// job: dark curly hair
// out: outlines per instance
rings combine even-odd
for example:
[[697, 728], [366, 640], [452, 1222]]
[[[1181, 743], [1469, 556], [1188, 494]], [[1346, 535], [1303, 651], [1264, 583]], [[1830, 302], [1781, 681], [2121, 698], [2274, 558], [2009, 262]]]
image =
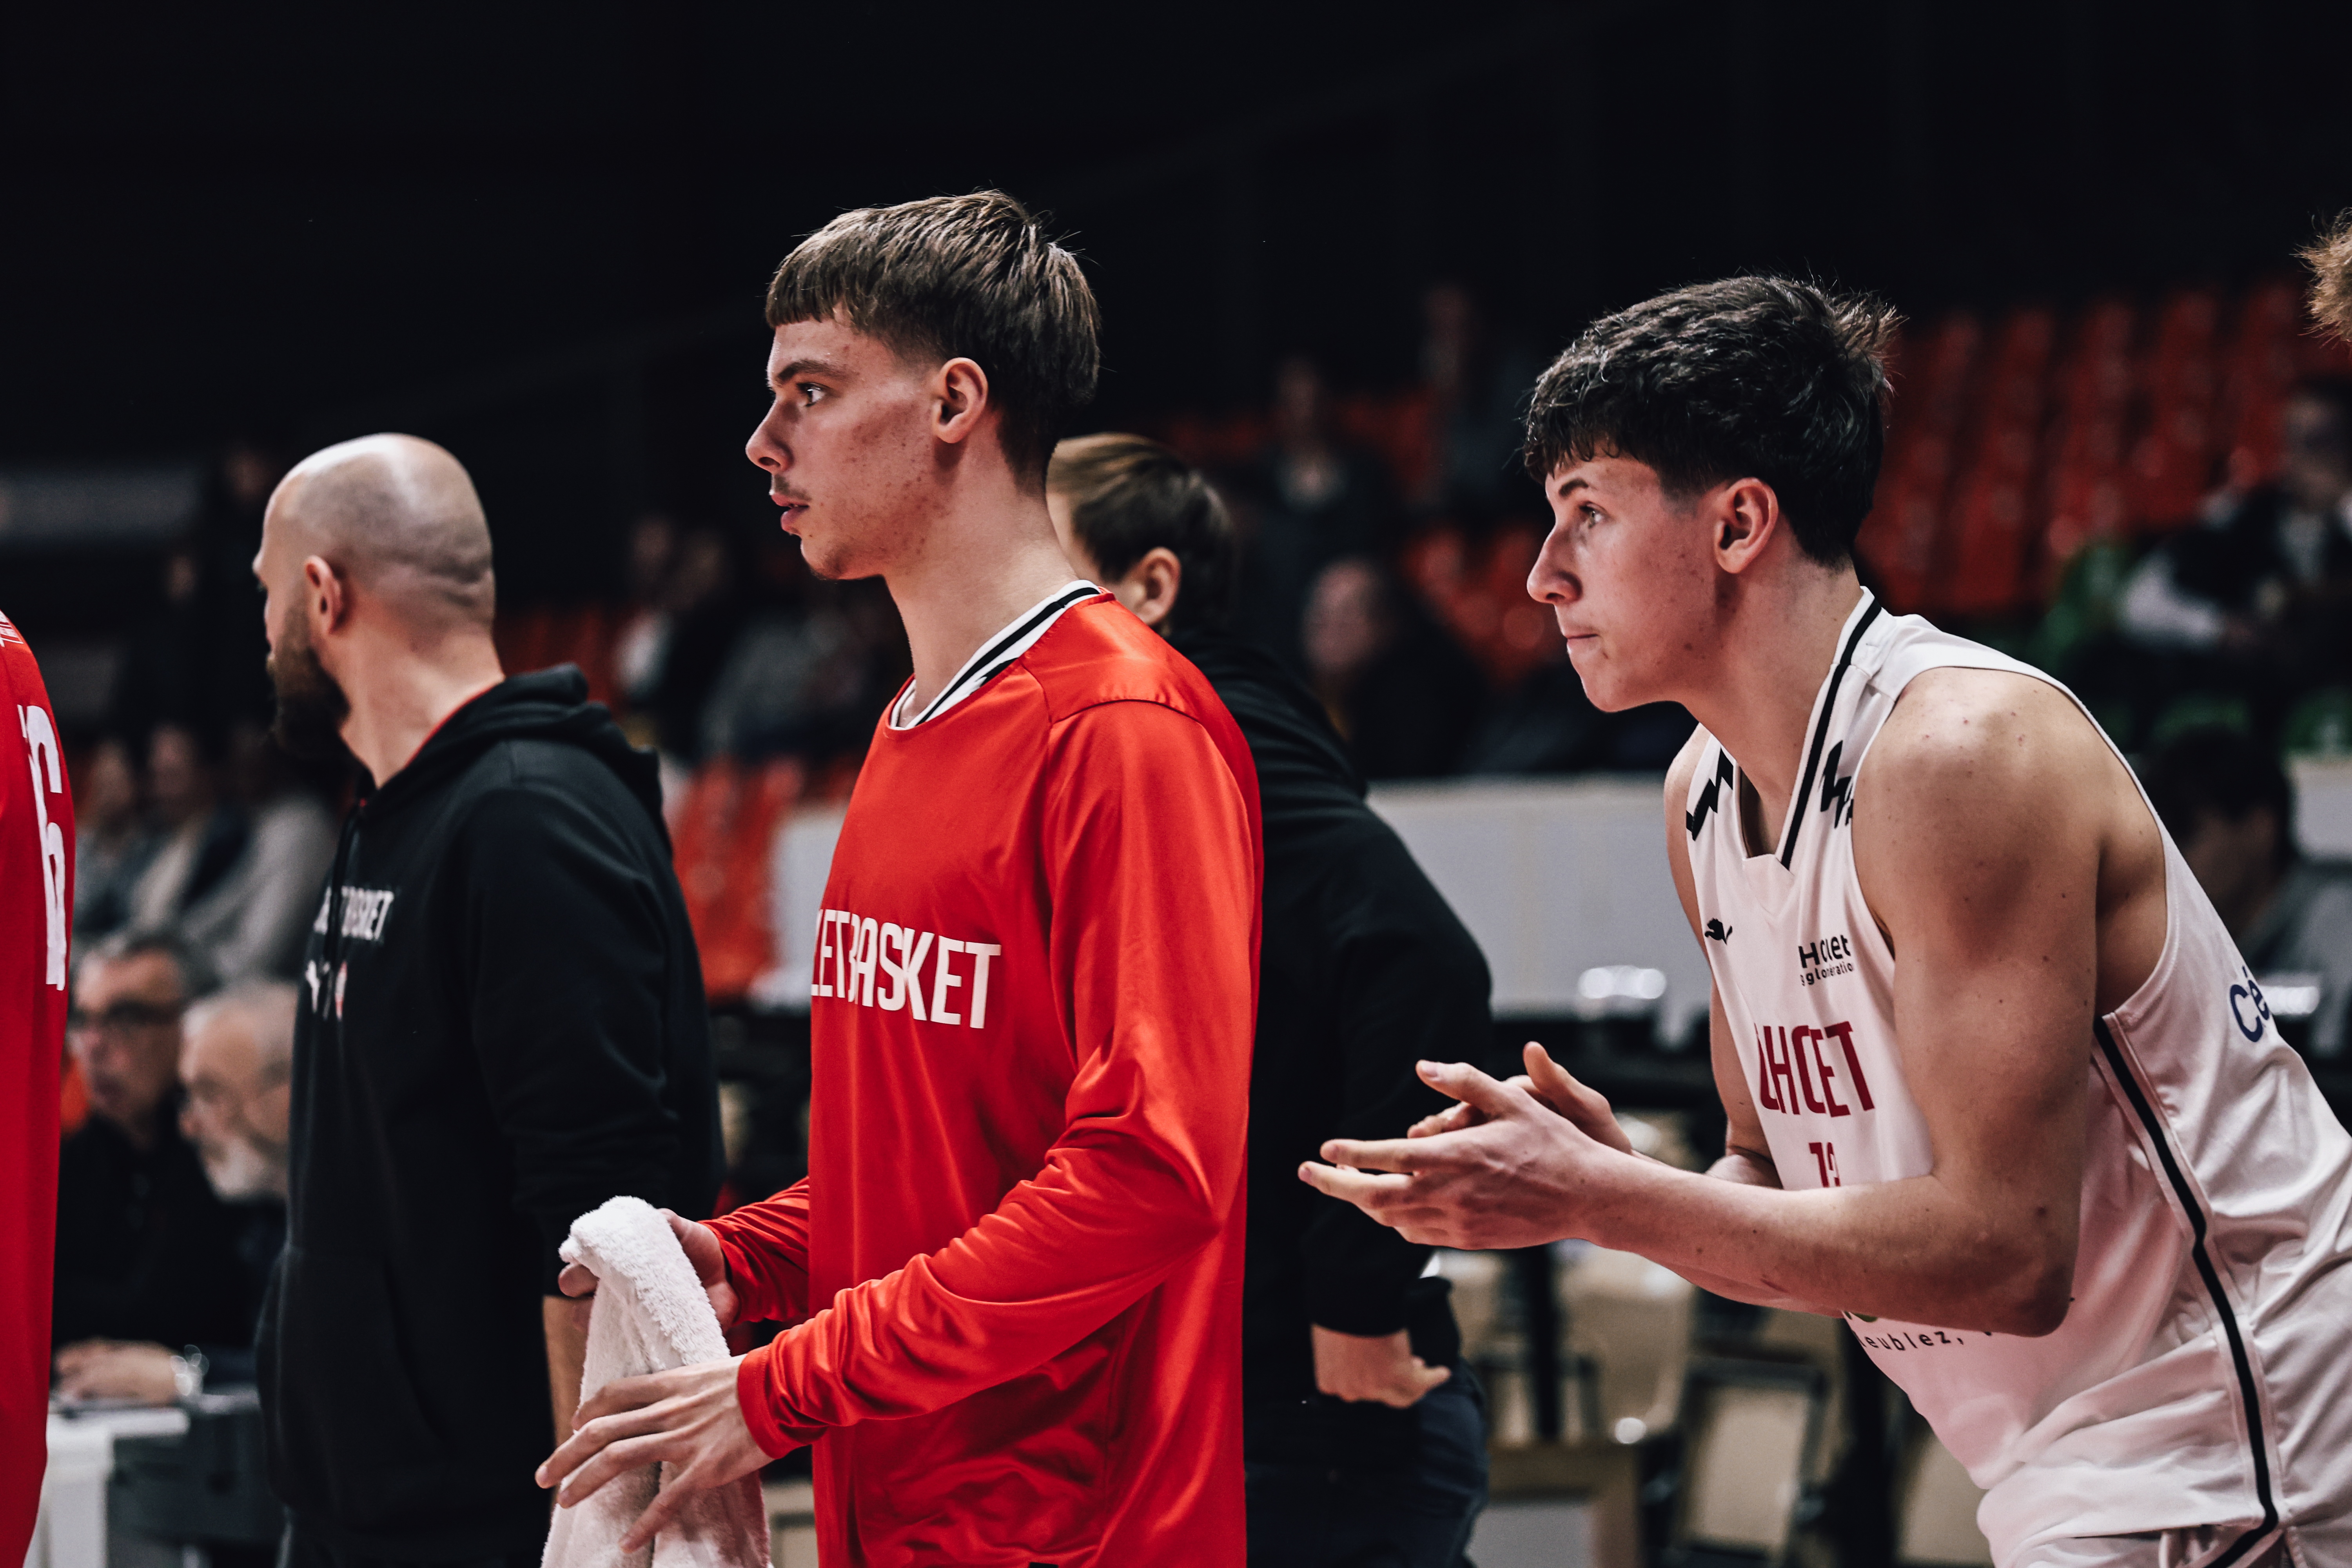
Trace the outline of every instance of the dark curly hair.
[[1653, 467], [1668, 495], [1683, 499], [1723, 481], [1751, 477], [1771, 486], [1804, 553], [1826, 565], [1845, 563], [1871, 503], [1884, 448], [1887, 344], [1899, 318], [1881, 300], [1776, 277], [1739, 277], [1675, 290], [1595, 321], [1541, 375], [1531, 397], [1524, 453], [1528, 469], [1541, 482], [1564, 464], [1612, 454]]
[[1016, 475], [1040, 484], [1056, 439], [1070, 419], [1094, 396], [1099, 365], [1097, 304], [1074, 254], [1049, 237], [1043, 220], [1000, 191], [845, 212], [802, 241], [782, 262], [768, 289], [765, 317], [770, 327], [841, 314], [849, 325], [910, 356], [971, 358], [988, 376], [990, 402], [1002, 412], [1002, 442]]

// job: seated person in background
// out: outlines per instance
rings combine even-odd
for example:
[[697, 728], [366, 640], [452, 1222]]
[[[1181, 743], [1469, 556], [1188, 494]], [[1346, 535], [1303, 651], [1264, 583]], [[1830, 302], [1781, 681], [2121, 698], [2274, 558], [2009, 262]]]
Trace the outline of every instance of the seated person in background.
[[1444, 1103], [1414, 1073], [1416, 1059], [1487, 1052], [1489, 976], [1480, 950], [1394, 834], [1365, 804], [1363, 785], [1317, 699], [1270, 656], [1225, 630], [1236, 570], [1236, 540], [1221, 501], [1198, 472], [1155, 442], [1107, 434], [1061, 443], [1047, 474], [1047, 504], [1074, 571], [1105, 586], [1201, 668], [1240, 726], [1256, 763], [1265, 837], [1265, 913], [1250, 1114], [1250, 1190], [1244, 1306], [1244, 1425], [1251, 1562], [1300, 1568], [1371, 1561], [1445, 1568], [1458, 1562], [1486, 1490], [1485, 1443], [1478, 1390], [1465, 1366], [1444, 1280], [1420, 1279], [1431, 1250], [1299, 1184], [1290, 1173], [1339, 1129], [1391, 1130]]
[[141, 818], [139, 773], [127, 742], [110, 735], [97, 743], [74, 776], [77, 835], [73, 921], [74, 946], [79, 950], [121, 928], [129, 918], [129, 896], [158, 847]]
[[165, 930], [225, 879], [245, 852], [248, 828], [242, 813], [220, 798], [215, 738], [177, 722], [157, 725], [148, 744], [147, 791], [160, 842], [153, 855], [129, 892], [127, 924], [133, 931]]
[[2352, 865], [2305, 859], [2295, 843], [2294, 787], [2270, 748], [2236, 731], [2219, 727], [2194, 730], [2168, 743], [2147, 761], [2141, 776], [2156, 809], [2256, 977], [2301, 973], [2321, 976], [2321, 995], [2304, 1048], [2314, 1059], [2338, 1059], [2346, 1050], [2347, 1001], [2352, 1001]]
[[229, 772], [236, 794], [248, 816], [249, 830], [242, 853], [215, 887], [182, 913], [177, 930], [225, 984], [267, 976], [289, 981], [299, 973], [305, 946], [333, 859], [338, 837], [335, 820], [323, 803], [293, 776], [290, 761], [260, 724], [241, 721], [229, 734]]
[[89, 1117], [61, 1146], [52, 1333], [61, 1394], [77, 1398], [172, 1396], [141, 1374], [153, 1369], [152, 1358], [124, 1358], [123, 1346], [251, 1345], [258, 1299], [236, 1266], [240, 1220], [208, 1186], [198, 1154], [177, 1128], [176, 1079], [182, 1044], [182, 1019], [191, 995], [204, 988], [195, 960], [166, 937], [135, 936], [115, 940], [85, 956], [75, 976], [68, 1043], [87, 1086]]
[[2352, 381], [2331, 377], [2298, 386], [2284, 408], [2282, 468], [2274, 482], [2217, 498], [2204, 525], [2177, 532], [2143, 562], [2125, 591], [2119, 616], [2126, 637], [2143, 647], [2210, 652], [2309, 668], [2342, 649], [2336, 619], [2352, 595]]
[[214, 1268], [234, 1268], [251, 1304], [246, 1333], [232, 1342], [199, 1343], [200, 1365], [158, 1343], [92, 1342], [60, 1356], [61, 1378], [90, 1396], [131, 1397], [161, 1404], [183, 1392], [183, 1381], [212, 1384], [251, 1384], [256, 1377], [251, 1327], [285, 1238], [292, 1043], [299, 994], [289, 983], [255, 981], [214, 994], [188, 1008], [179, 1072], [185, 1093], [178, 1119], [183, 1135], [194, 1142], [214, 1194], [236, 1208], [239, 1226], [233, 1260], [214, 1260]]
[[1332, 725], [1343, 737], [1355, 767], [1368, 780], [1428, 778], [1454, 773], [1479, 722], [1487, 694], [1475, 666], [1442, 629], [1432, 624], [1391, 574], [1368, 556], [1348, 556], [1323, 567], [1309, 592], [1301, 634], [1309, 681]]

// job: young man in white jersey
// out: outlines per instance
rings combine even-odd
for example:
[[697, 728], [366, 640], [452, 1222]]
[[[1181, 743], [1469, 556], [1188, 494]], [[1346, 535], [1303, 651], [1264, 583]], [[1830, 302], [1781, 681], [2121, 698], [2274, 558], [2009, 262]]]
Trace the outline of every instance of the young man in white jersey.
[[1669, 868], [1713, 972], [1712, 1052], [1728, 1126], [1725, 1156], [1702, 1176], [1636, 1157], [1599, 1098], [1530, 1046], [1527, 1077], [1504, 1085], [1464, 1065], [1424, 1068], [1461, 1105], [1392, 1142], [1332, 1142], [1301, 1174], [1423, 1242], [1496, 1248], [1574, 1237], [1645, 1255], [1713, 1291], [1754, 1303], [1842, 1316], [1989, 1493], [1979, 1518], [2003, 1568], [2352, 1562], [2352, 1360], [2340, 1353], [2352, 1284], [2352, 1144], [2270, 1022], [2259, 990], [2113, 747], [2065, 690], [2019, 662], [1886, 610], [1859, 584], [1850, 552], [1880, 465], [1887, 310], [1796, 282], [1749, 278], [1683, 289], [1597, 322], [1544, 374], [1531, 403], [1528, 452], [1557, 520], [1530, 579], [1598, 707], [1680, 700], [1701, 723], [1666, 782]]

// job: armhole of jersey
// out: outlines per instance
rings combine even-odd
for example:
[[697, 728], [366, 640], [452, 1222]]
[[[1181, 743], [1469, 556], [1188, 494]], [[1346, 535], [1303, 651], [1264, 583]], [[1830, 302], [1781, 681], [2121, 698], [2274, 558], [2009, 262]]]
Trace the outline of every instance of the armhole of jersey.
[[[2099, 1015], [2101, 1020], [2126, 1014], [2174, 966], [2179, 939], [2179, 905], [2173, 874], [2175, 847], [2143, 784], [2126, 757], [2075, 692], [2046, 672], [1988, 648], [1968, 653], [1957, 648], [1927, 650], [1930, 657], [1912, 664], [1890, 701], [1888, 717], [1873, 731], [1854, 765], [1854, 786], [1857, 801], [1862, 795], [1862, 773], [1903, 694], [1918, 676], [1941, 668], [1969, 668], [2023, 676], [2049, 686], [2068, 700], [2123, 770], [2158, 835], [2162, 856], [2166, 923], [2158, 960], [2141, 984], [2109, 1013]], [[1869, 899], [1861, 891], [1858, 865], [1855, 871], [1856, 891], [1865, 910], [1871, 910]], [[1884, 947], [1885, 936], [1876, 931], [1877, 917], [1872, 910], [1874, 934]], [[1872, 677], [1874, 683], [1885, 674], [1885, 667]]]

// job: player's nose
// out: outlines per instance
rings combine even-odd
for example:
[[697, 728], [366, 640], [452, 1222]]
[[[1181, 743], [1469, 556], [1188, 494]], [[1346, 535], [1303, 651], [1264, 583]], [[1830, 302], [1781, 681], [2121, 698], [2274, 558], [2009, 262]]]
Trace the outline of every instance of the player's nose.
[[756, 426], [746, 445], [746, 457], [753, 465], [772, 473], [781, 472], [791, 464], [790, 451], [778, 437], [772, 428], [774, 420], [772, 413]]
[[1527, 591], [1531, 598], [1539, 603], [1557, 605], [1569, 603], [1580, 596], [1580, 584], [1559, 559], [1560, 552], [1555, 539], [1548, 539], [1530, 571], [1527, 582]]

